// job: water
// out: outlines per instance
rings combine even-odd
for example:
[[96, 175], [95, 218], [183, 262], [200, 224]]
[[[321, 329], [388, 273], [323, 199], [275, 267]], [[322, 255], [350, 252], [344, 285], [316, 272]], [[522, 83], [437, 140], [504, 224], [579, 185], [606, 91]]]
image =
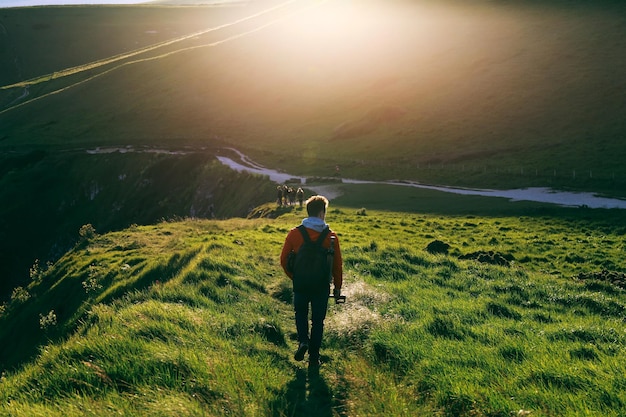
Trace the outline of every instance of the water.
[[[613, 208], [626, 209], [626, 200], [601, 197], [591, 193], [558, 191], [547, 188], [536, 187], [532, 188], [505, 190], [475, 189], [457, 188], [427, 185], [408, 181], [365, 181], [349, 179], [341, 179], [344, 184], [382, 184], [398, 186], [405, 186], [458, 194], [506, 198], [512, 201], [530, 201], [554, 204], [565, 206], [597, 208]], [[270, 169], [265, 168], [253, 162], [245, 155], [234, 149], [230, 149], [238, 154], [240, 161], [235, 161], [230, 158], [219, 156], [218, 159], [224, 164], [237, 171], [244, 171], [268, 176], [274, 182], [281, 183], [287, 180], [299, 180], [303, 184], [307, 178], [300, 177]], [[338, 196], [338, 187], [331, 185], [326, 185], [316, 188], [308, 187], [319, 193], [323, 193], [330, 199]]]
[[[342, 178], [341, 182], [345, 184], [379, 184], [411, 187], [464, 195], [469, 195], [506, 198], [512, 201], [530, 201], [554, 204], [563, 206], [616, 209], [626, 209], [626, 200], [602, 197], [589, 192], [574, 192], [558, 191], [547, 188], [537, 187], [521, 189], [501, 190], [458, 188], [428, 185], [409, 181], [367, 181]], [[223, 156], [216, 156], [220, 162], [234, 170], [268, 176], [271, 181], [279, 183], [299, 181], [302, 185], [306, 183], [306, 177], [302, 177], [264, 167], [255, 162], [244, 154], [233, 148], [226, 148], [237, 154], [237, 161], [231, 158]], [[188, 151], [174, 151], [152, 148], [136, 149], [131, 146], [120, 148], [98, 148], [85, 151], [90, 154], [141, 152], [176, 154], [186, 154]], [[341, 190], [337, 185], [329, 184], [328, 185], [308, 186], [308, 188], [331, 199], [341, 196]]]

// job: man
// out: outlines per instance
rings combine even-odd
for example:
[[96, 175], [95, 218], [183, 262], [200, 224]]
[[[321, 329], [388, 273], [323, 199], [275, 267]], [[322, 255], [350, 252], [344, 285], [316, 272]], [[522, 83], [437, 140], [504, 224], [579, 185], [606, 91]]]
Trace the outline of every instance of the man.
[[303, 206], [304, 192], [302, 188], [300, 186], [297, 190], [296, 195], [297, 200], [299, 204], [299, 207], [302, 208]]
[[[296, 327], [299, 344], [294, 356], [295, 361], [302, 361], [307, 351], [309, 352], [309, 366], [316, 367], [320, 365], [320, 350], [323, 334], [324, 322], [327, 310], [330, 287], [329, 277], [320, 277], [321, 284], [315, 289], [304, 291], [294, 287], [294, 306]], [[328, 205], [328, 201], [325, 197], [317, 195], [310, 198], [305, 202], [308, 216], [302, 221], [302, 225], [310, 240], [315, 242], [322, 234], [326, 234], [322, 245], [325, 249], [331, 247], [331, 238], [334, 242], [334, 254], [332, 258], [332, 279], [334, 288], [333, 295], [338, 298], [341, 294], [342, 280], [342, 258], [338, 239], [336, 233], [332, 231], [325, 232], [324, 229], [329, 228], [325, 221], [326, 212]], [[297, 253], [305, 239], [301, 231], [297, 227], [290, 230], [286, 238], [280, 257], [281, 264], [286, 274], [294, 281], [294, 277], [288, 266], [288, 260], [291, 252]], [[310, 336], [308, 323], [309, 305], [311, 310], [311, 321]]]

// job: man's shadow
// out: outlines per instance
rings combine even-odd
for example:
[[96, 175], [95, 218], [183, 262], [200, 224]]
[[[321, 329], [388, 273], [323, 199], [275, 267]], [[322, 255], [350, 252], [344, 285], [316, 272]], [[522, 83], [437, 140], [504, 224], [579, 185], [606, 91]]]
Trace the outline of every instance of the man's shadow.
[[273, 415], [277, 417], [286, 415], [291, 416], [332, 417], [332, 394], [323, 376], [321, 376], [317, 367], [312, 367], [307, 370], [297, 367], [295, 371], [294, 379], [287, 384], [283, 395], [278, 398], [273, 408]]

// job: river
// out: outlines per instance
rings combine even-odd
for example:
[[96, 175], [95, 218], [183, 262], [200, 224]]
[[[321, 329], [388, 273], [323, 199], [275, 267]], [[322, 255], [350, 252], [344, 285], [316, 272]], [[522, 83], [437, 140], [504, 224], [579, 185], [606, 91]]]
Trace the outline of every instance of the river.
[[[459, 188], [429, 185], [406, 181], [366, 181], [342, 178], [342, 184], [379, 184], [420, 188], [456, 194], [506, 198], [512, 201], [530, 201], [576, 207], [603, 208], [610, 209], [614, 208], [626, 209], [626, 200], [603, 197], [587, 192], [570, 192], [554, 190], [549, 188], [538, 187], [504, 190]], [[234, 170], [248, 172], [267, 176], [276, 183], [283, 183], [288, 180], [299, 180], [302, 184], [306, 183], [306, 178], [270, 169], [257, 164], [248, 157], [235, 149], [228, 148], [238, 155], [238, 160], [223, 156], [217, 157], [220, 162]], [[335, 185], [325, 185], [321, 186], [309, 186], [306, 187], [331, 199], [340, 196], [340, 189]]]

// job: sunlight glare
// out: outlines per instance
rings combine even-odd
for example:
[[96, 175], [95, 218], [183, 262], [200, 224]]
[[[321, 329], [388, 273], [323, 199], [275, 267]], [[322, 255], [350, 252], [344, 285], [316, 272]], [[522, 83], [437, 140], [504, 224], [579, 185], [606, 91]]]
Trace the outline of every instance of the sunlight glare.
[[[413, 58], [407, 52], [407, 46], [413, 50], [432, 50], [437, 44], [429, 35], [431, 13], [425, 7], [404, 2], [359, 1], [338, 1], [325, 2], [304, 12], [285, 19], [264, 35], [265, 43], [254, 52], [255, 71], [259, 71], [259, 79], [275, 78], [281, 80], [282, 94], [301, 95], [308, 100], [328, 98], [328, 93], [335, 97], [354, 95], [354, 90], [361, 90], [377, 83], [386, 83], [400, 76], [408, 69], [404, 62]], [[410, 65], [410, 71], [415, 70], [415, 66]]]

